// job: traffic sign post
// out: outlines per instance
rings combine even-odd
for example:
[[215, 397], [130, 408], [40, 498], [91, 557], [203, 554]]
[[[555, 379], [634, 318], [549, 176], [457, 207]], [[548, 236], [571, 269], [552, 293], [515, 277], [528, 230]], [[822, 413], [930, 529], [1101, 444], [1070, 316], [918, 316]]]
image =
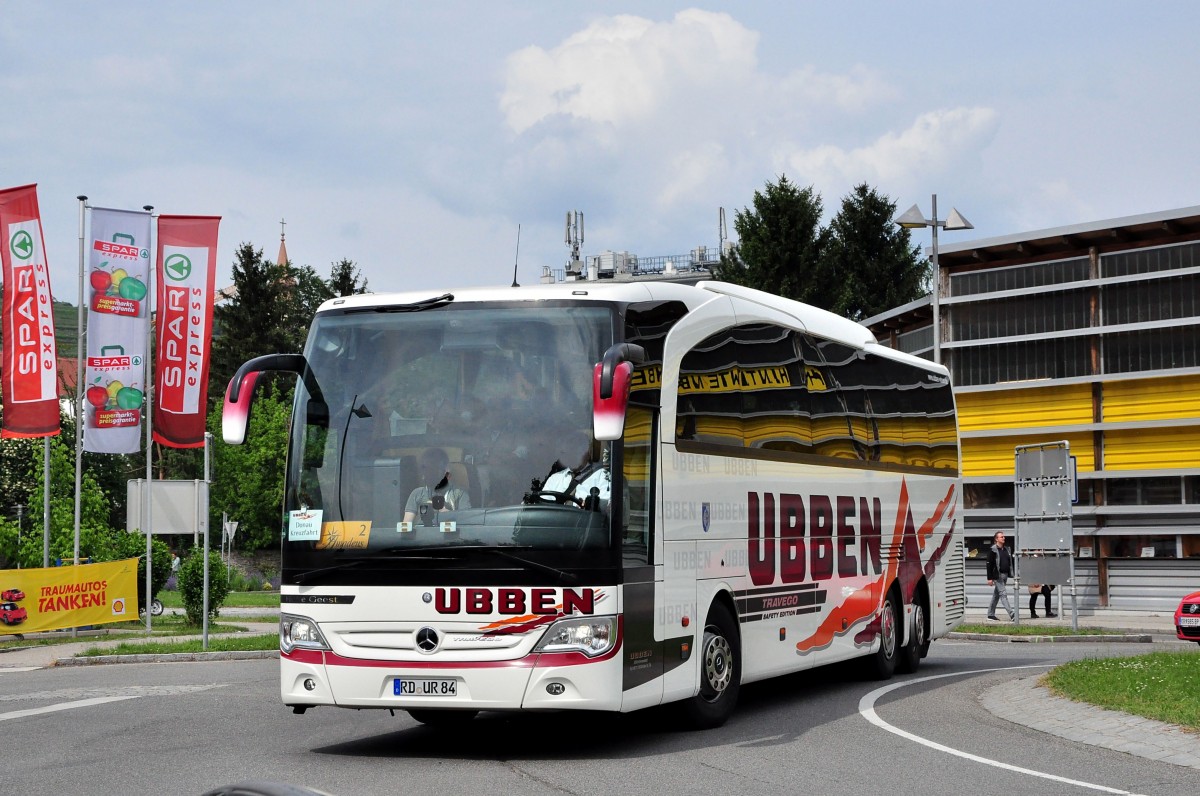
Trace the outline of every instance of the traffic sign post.
[[1016, 553], [1017, 575], [1014, 579], [1018, 597], [1017, 620], [1019, 625], [1020, 585], [1022, 578], [1031, 583], [1070, 585], [1071, 593], [1072, 628], [1077, 630], [1077, 592], [1074, 577], [1073, 503], [1077, 500], [1075, 460], [1071, 455], [1067, 440], [1015, 447], [1014, 469], [1015, 505], [1014, 545]]

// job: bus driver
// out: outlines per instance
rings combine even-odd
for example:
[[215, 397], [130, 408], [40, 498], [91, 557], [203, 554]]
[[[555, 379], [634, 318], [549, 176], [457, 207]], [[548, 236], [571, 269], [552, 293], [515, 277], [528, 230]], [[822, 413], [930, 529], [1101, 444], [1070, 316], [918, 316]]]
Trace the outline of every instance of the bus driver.
[[470, 500], [466, 491], [461, 488], [450, 486], [449, 459], [448, 454], [442, 448], [428, 448], [420, 455], [419, 466], [423, 486], [418, 487], [411, 492], [405, 507], [404, 522], [412, 522], [419, 514], [424, 525], [431, 527], [438, 512], [470, 508]]
[[592, 489], [596, 490], [595, 497], [599, 499], [601, 505], [606, 505], [610, 498], [611, 490], [611, 475], [602, 463], [591, 461], [591, 437], [585, 431], [575, 431], [561, 436], [558, 448], [558, 458], [554, 465], [554, 469], [543, 484], [543, 490], [561, 493], [571, 496], [576, 504], [582, 506], [593, 494]]

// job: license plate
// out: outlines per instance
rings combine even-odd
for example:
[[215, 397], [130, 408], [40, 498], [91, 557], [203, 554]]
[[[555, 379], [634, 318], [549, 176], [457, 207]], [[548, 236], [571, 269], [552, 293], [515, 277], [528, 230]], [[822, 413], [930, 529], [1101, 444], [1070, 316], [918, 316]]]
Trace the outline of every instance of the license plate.
[[1180, 627], [1196, 627], [1200, 626], [1200, 616], [1181, 616], [1180, 621]]
[[393, 682], [393, 692], [395, 696], [446, 697], [457, 696], [457, 681], [452, 678], [395, 678]]

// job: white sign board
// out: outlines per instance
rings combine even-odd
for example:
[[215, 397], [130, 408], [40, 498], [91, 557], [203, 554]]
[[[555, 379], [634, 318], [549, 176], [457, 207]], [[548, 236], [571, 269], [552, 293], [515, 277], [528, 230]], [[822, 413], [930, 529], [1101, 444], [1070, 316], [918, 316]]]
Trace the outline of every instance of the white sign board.
[[141, 518], [145, 504], [145, 484], [150, 483], [150, 530], [152, 534], [197, 534], [203, 532], [208, 515], [208, 484], [200, 480], [178, 481], [136, 479], [127, 482], [127, 531], [143, 532]]

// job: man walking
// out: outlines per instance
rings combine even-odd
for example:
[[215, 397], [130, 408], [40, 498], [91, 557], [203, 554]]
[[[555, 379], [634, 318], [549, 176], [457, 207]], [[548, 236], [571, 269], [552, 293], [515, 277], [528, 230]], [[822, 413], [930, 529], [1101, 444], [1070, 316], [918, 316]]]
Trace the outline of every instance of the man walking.
[[996, 615], [997, 604], [1001, 603], [1008, 614], [1010, 622], [1015, 620], [1015, 613], [1008, 600], [1007, 587], [1007, 581], [1013, 572], [1013, 561], [1012, 556], [1005, 545], [1006, 538], [1004, 532], [998, 531], [993, 536], [993, 544], [989, 549], [987, 556], [987, 571], [988, 585], [993, 586], [993, 593], [989, 606], [987, 618], [993, 621], [1000, 621]]

